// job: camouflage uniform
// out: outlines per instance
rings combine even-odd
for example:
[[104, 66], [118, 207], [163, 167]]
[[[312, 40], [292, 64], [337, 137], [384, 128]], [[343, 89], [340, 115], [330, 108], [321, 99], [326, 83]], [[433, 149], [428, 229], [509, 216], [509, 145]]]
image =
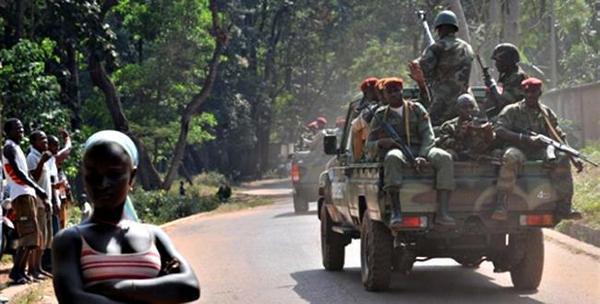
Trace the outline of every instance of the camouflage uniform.
[[492, 159], [487, 155], [494, 143], [494, 133], [492, 129], [491, 124], [487, 123], [481, 125], [477, 125], [472, 121], [459, 122], [459, 116], [443, 123], [439, 129], [436, 146], [445, 150], [451, 154], [454, 160], [464, 161], [471, 160]]
[[387, 106], [381, 106], [375, 114], [376, 117], [371, 121], [370, 127], [371, 131], [366, 145], [369, 155], [373, 159], [383, 159], [384, 173], [384, 190], [389, 190], [396, 191], [402, 186], [403, 172], [403, 166], [407, 165], [408, 161], [405, 155], [398, 149], [392, 149], [388, 151], [378, 149], [377, 140], [390, 137], [386, 132], [380, 122], [382, 120], [386, 121], [396, 130], [398, 134], [404, 138], [409, 145], [415, 157], [420, 156], [425, 158], [431, 162], [436, 171], [436, 189], [441, 190], [454, 190], [455, 186], [452, 156], [447, 152], [441, 149], [434, 147], [434, 135], [428, 114], [424, 107], [420, 104], [407, 101], [404, 106], [408, 106], [409, 120], [409, 132], [406, 132], [404, 115], [401, 115], [392, 110]]
[[[498, 103], [505, 106], [515, 103], [525, 98], [525, 94], [524, 90], [521, 85], [522, 81], [528, 78], [528, 75], [519, 67], [517, 67], [517, 70], [507, 73], [500, 73], [498, 81], [498, 86], [502, 88], [501, 93], [499, 97]], [[498, 115], [502, 109], [497, 109], [491, 113], [487, 113], [490, 119]]]
[[469, 160], [479, 160], [486, 159], [490, 160], [493, 158], [488, 155], [494, 145], [495, 135], [490, 122], [481, 124], [470, 121], [460, 122], [458, 116], [443, 123], [438, 130], [438, 137], [436, 141], [436, 146], [449, 152], [454, 160], [466, 161]]
[[[506, 106], [499, 115], [497, 121], [496, 130], [503, 128], [510, 131], [524, 133], [527, 131], [532, 131], [552, 138], [543, 115], [540, 110], [528, 108], [524, 100], [520, 102]], [[500, 169], [497, 187], [498, 193], [512, 193], [515, 185], [518, 173], [523, 164], [526, 160], [545, 160], [545, 149], [537, 149], [523, 145], [518, 147], [509, 147], [505, 149], [502, 158], [502, 165]], [[566, 154], [556, 153], [557, 159], [550, 164], [550, 179], [560, 198], [564, 204], [560, 204], [559, 208], [566, 207], [570, 208], [571, 199], [573, 195], [573, 183], [569, 158]], [[556, 114], [547, 106], [540, 104], [540, 107], [547, 113], [549, 122], [554, 128], [559, 136], [564, 140], [567, 137], [558, 125]]]
[[456, 38], [455, 34], [450, 34], [440, 39], [427, 48], [419, 60], [419, 64], [423, 72], [428, 84], [431, 89], [431, 104], [429, 111], [433, 125], [436, 126], [458, 115], [455, 106], [457, 97], [461, 94], [467, 92], [472, 63], [474, 56], [471, 46], [463, 40]]

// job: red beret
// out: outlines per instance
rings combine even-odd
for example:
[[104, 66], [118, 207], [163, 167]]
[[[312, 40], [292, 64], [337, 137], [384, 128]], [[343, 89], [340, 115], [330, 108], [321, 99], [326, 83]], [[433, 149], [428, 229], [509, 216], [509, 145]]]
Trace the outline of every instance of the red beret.
[[374, 77], [369, 77], [362, 81], [362, 82], [359, 87], [362, 92], [364, 92], [366, 91], [368, 87], [374, 87], [378, 81], [378, 79]]
[[311, 122], [306, 125], [308, 128], [317, 129], [318, 129], [318, 125], [317, 121], [313, 121]]
[[521, 83], [522, 88], [526, 90], [535, 89], [541, 89], [542, 85], [543, 82], [539, 79], [533, 77], [523, 80]]
[[376, 82], [375, 87], [377, 90], [382, 91], [384, 88], [384, 83], [387, 78], [383, 78], [381, 79], [380, 79]]
[[318, 117], [316, 120], [316, 122], [323, 124], [327, 124], [327, 119], [323, 117]]
[[388, 90], [392, 88], [396, 88], [403, 89], [403, 81], [401, 78], [395, 77], [391, 77], [389, 78], [385, 78], [383, 82], [383, 85], [384, 89]]

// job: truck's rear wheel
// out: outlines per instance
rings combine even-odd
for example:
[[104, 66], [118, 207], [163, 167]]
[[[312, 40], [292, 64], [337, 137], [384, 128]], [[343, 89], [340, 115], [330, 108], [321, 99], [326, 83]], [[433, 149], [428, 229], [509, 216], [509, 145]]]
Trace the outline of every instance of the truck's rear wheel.
[[294, 212], [297, 213], [302, 213], [307, 212], [309, 207], [309, 203], [296, 194], [294, 194], [293, 197]]
[[338, 271], [343, 268], [345, 257], [345, 247], [348, 242], [347, 238], [343, 235], [337, 233], [332, 230], [333, 222], [327, 210], [326, 206], [322, 206], [320, 210], [321, 228], [321, 246], [323, 266], [326, 270], [333, 271]]
[[381, 291], [389, 288], [391, 277], [393, 250], [393, 238], [388, 228], [381, 222], [371, 220], [366, 212], [363, 217], [361, 232], [361, 273], [363, 285], [367, 291]]
[[510, 272], [512, 281], [515, 288], [522, 290], [533, 290], [537, 289], [541, 281], [544, 264], [544, 251], [543, 234], [541, 228], [536, 228], [527, 232], [525, 237], [515, 237], [510, 240], [516, 242], [515, 247], [523, 250], [524, 255], [520, 262], [512, 266]]

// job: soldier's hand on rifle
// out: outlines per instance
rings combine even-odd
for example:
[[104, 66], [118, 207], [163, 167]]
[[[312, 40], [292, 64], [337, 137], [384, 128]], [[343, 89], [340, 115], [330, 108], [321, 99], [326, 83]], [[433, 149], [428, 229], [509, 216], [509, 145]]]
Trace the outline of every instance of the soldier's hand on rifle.
[[428, 161], [424, 158], [419, 156], [415, 158], [415, 170], [419, 173], [421, 173], [424, 166], [427, 162]]
[[546, 146], [546, 145], [542, 140], [540, 136], [536, 135], [532, 136], [523, 136], [524, 139], [526, 143], [534, 148], [542, 148]]
[[579, 173], [583, 171], [584, 166], [583, 161], [578, 158], [574, 158], [572, 162], [575, 168], [576, 168], [576, 172]]
[[381, 138], [383, 139], [379, 139], [377, 142], [378, 147], [382, 149], [390, 149], [395, 146], [396, 146], [396, 142], [391, 138]]
[[486, 87], [491, 88], [494, 86], [496, 86], [496, 82], [495, 81], [490, 75], [486, 75], [485, 77], [484, 75], [484, 83]]

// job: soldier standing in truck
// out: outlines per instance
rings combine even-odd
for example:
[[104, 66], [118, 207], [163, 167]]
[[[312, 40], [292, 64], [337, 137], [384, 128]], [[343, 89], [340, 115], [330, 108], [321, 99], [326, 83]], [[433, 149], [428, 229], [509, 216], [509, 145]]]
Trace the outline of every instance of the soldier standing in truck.
[[499, 74], [497, 83], [492, 77], [485, 77], [484, 82], [489, 91], [486, 108], [490, 109], [487, 114], [490, 119], [498, 115], [505, 106], [520, 101], [525, 97], [525, 93], [521, 85], [522, 81], [528, 78], [528, 75], [519, 67], [520, 57], [518, 49], [515, 45], [508, 43], [500, 43], [494, 49], [491, 57], [495, 62], [495, 67]]
[[468, 43], [456, 37], [456, 33], [459, 29], [456, 15], [451, 11], [446, 10], [439, 13], [436, 17], [434, 23], [434, 27], [437, 32], [439, 39], [426, 48], [422, 56], [411, 63], [418, 64], [423, 72], [426, 81], [431, 91], [431, 104], [428, 110], [431, 116], [432, 125], [437, 126], [446, 121], [455, 117], [457, 114], [455, 103], [458, 96], [468, 91], [469, 83], [468, 85], [474, 54], [472, 48]]

